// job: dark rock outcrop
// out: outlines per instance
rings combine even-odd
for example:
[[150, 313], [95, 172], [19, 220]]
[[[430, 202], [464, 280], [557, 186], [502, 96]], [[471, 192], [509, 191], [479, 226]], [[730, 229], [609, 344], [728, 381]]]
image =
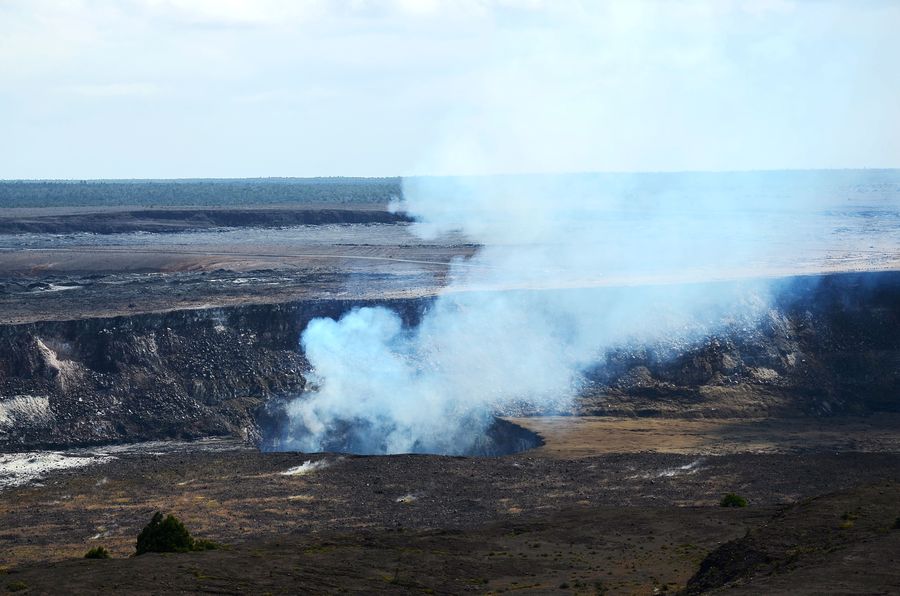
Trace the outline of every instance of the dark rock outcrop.
[[[299, 335], [309, 320], [318, 316], [338, 316], [353, 305], [334, 300], [179, 311], [168, 313], [0, 326], [0, 451], [47, 446], [64, 446], [177, 437], [184, 438], [230, 434], [256, 440], [255, 410], [273, 396], [296, 393], [304, 389], [307, 363], [299, 348]], [[386, 303], [415, 320], [424, 304], [408, 301], [398, 304]]]
[[668, 343], [613, 350], [588, 375], [589, 382], [580, 406], [584, 413], [631, 415], [732, 416], [862, 414], [878, 411], [900, 411], [900, 272], [856, 273], [790, 278], [775, 283], [775, 299], [764, 318], [750, 328], [743, 323], [728, 324], [693, 346], [679, 346]]
[[[809, 582], [799, 578], [813, 576], [822, 587], [828, 585], [831, 593], [852, 593], [857, 590], [844, 590], [833, 582], [846, 572], [847, 560], [881, 559], [881, 563], [889, 567], [893, 562], [891, 524], [900, 490], [897, 482], [883, 482], [804, 500], [781, 509], [767, 522], [747, 532], [743, 537], [726, 542], [708, 554], [681, 594], [688, 596], [718, 592], [730, 587], [741, 587], [746, 594], [789, 593], [778, 586], [807, 586]], [[858, 550], [863, 550], [867, 556], [860, 557]], [[815, 589], [808, 593], [822, 593]]]

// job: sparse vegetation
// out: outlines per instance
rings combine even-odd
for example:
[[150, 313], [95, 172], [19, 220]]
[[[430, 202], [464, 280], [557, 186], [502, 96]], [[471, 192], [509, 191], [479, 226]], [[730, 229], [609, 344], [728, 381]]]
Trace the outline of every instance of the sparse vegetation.
[[9, 592], [17, 592], [28, 589], [28, 585], [22, 581], [14, 581], [6, 585]]
[[840, 525], [840, 529], [849, 529], [853, 527], [855, 521], [858, 517], [858, 515], [852, 512], [844, 512], [841, 516], [842, 521]]
[[98, 546], [88, 550], [84, 556], [84, 558], [89, 559], [109, 559], [111, 556], [109, 552], [106, 548], [102, 546]]
[[193, 542], [193, 547], [191, 550], [195, 551], [216, 550], [222, 547], [221, 545], [213, 541], [205, 539], [197, 538]]
[[165, 553], [210, 550], [216, 549], [221, 546], [212, 541], [203, 539], [194, 539], [181, 521], [173, 515], [163, 516], [162, 512], [156, 512], [146, 527], [142, 530], [137, 539], [136, 550], [136, 556], [149, 552]]
[[720, 507], [745, 507], [748, 505], [748, 501], [744, 498], [734, 493], [727, 493], [720, 501]]

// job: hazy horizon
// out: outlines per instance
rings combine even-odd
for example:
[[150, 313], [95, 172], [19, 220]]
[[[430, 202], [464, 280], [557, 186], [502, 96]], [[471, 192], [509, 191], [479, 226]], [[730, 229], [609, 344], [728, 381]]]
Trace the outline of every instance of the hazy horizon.
[[900, 167], [860, 167], [858, 168], [801, 168], [726, 170], [669, 170], [647, 171], [584, 171], [562, 172], [505, 172], [478, 174], [432, 174], [357, 176], [353, 175], [303, 176], [280, 175], [245, 177], [199, 177], [195, 176], [175, 178], [8, 178], [0, 178], [0, 183], [61, 182], [81, 183], [114, 182], [179, 182], [252, 181], [282, 180], [286, 181], [347, 180], [400, 180], [406, 178], [470, 178], [493, 177], [523, 177], [527, 176], [542, 177], [575, 176], [686, 175], [760, 174], [773, 173], [800, 173], [877, 172], [885, 172], [900, 171]]

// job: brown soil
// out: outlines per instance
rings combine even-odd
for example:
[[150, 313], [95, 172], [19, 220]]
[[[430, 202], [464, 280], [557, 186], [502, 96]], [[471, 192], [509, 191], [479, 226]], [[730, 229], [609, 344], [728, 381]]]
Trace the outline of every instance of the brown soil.
[[864, 417], [774, 419], [689, 419], [582, 417], [548, 417], [510, 418], [512, 422], [535, 432], [545, 439], [546, 445], [533, 450], [531, 454], [566, 459], [585, 457], [608, 453], [627, 453], [642, 452], [717, 455], [744, 453], [785, 453], [811, 451], [900, 452], [900, 415], [883, 413], [876, 416]]
[[148, 554], [133, 558], [100, 561], [70, 560], [12, 570], [1, 578], [7, 587], [24, 588], [35, 594], [134, 593], [138, 594], [191, 593], [243, 594], [350, 593], [448, 594], [471, 593], [666, 594], [687, 586], [687, 593], [770, 594], [893, 593], [900, 589], [900, 530], [889, 529], [900, 491], [900, 484], [882, 482], [773, 511], [769, 508], [731, 509], [716, 508], [580, 507], [551, 513], [540, 519], [508, 519], [465, 531], [429, 530], [369, 530], [301, 536], [282, 535], [215, 551], [173, 555]]
[[[750, 436], [758, 428], [758, 440], [743, 443], [728, 436], [728, 421], [655, 421], [638, 445], [619, 439], [620, 453], [613, 453], [610, 441], [588, 450], [589, 436], [633, 433], [642, 420], [532, 420], [529, 425], [546, 433], [548, 446], [531, 452], [498, 458], [418, 456], [361, 457], [258, 452], [237, 446], [225, 452], [127, 453], [107, 463], [52, 475], [41, 484], [0, 492], [0, 554], [8, 572], [0, 585], [27, 586], [31, 593], [174, 593], [178, 592], [255, 593], [319, 593], [362, 592], [402, 593], [521, 592], [533, 594], [565, 589], [578, 593], [643, 594], [682, 589], [710, 552], [775, 518], [788, 520], [785, 533], [796, 532], [797, 524], [840, 523], [840, 510], [862, 508], [883, 527], [896, 516], [888, 510], [897, 500], [900, 475], [900, 453], [831, 453], [831, 439], [798, 453], [790, 444], [797, 425], [755, 422], [741, 431]], [[130, 558], [137, 533], [156, 509], [177, 513], [196, 535], [229, 545], [225, 551]], [[835, 490], [851, 491], [809, 523], [804, 515], [785, 518], [779, 507]], [[859, 436], [864, 421], [835, 421], [829, 436]], [[725, 492], [736, 492], [751, 501], [748, 509], [722, 509], [717, 503]], [[868, 553], [868, 533], [835, 545], [836, 551]], [[83, 552], [100, 544], [112, 550], [113, 561], [82, 560]], [[787, 452], [742, 453], [741, 445], [787, 445]], [[672, 440], [691, 423], [699, 450]], [[326, 461], [326, 465], [307, 474], [283, 474], [307, 461]], [[875, 505], [865, 485], [878, 484], [891, 493]], [[803, 559], [790, 573], [808, 573], [806, 565], [819, 565], [819, 559]], [[806, 586], [826, 586], [832, 575], [824, 573]], [[563, 429], [563, 421], [573, 422], [572, 434]]]
[[33, 593], [54, 593], [64, 586], [67, 594], [121, 592], [145, 594], [200, 592], [226, 594], [261, 593], [409, 593], [414, 594], [511, 593], [536, 594], [568, 589], [575, 593], [650, 593], [683, 585], [706, 551], [723, 539], [738, 537], [748, 525], [764, 520], [763, 510], [743, 511], [636, 508], [625, 513], [615, 508], [582, 508], [555, 513], [537, 521], [507, 520], [467, 531], [361, 531], [323, 536], [281, 537], [218, 551], [178, 555], [144, 555], [138, 558], [103, 561], [69, 561], [20, 570], [0, 579], [8, 583], [21, 582]]

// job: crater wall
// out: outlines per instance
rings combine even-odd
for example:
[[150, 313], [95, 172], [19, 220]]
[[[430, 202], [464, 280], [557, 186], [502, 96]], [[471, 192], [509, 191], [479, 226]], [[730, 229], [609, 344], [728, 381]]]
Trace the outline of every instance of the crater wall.
[[[0, 451], [225, 434], [260, 441], [258, 418], [268, 401], [304, 390], [308, 365], [299, 347], [300, 334], [310, 319], [321, 316], [336, 317], [355, 306], [382, 304], [399, 311], [408, 325], [415, 325], [430, 302], [426, 299], [381, 301], [310, 300], [279, 304], [235, 306], [116, 317], [0, 325]], [[638, 416], [761, 416], [865, 414], [900, 410], [900, 273], [888, 272], [781, 279], [777, 301], [757, 329], [728, 329], [693, 346], [656, 345], [615, 349], [586, 374], [586, 386], [572, 413]]]

